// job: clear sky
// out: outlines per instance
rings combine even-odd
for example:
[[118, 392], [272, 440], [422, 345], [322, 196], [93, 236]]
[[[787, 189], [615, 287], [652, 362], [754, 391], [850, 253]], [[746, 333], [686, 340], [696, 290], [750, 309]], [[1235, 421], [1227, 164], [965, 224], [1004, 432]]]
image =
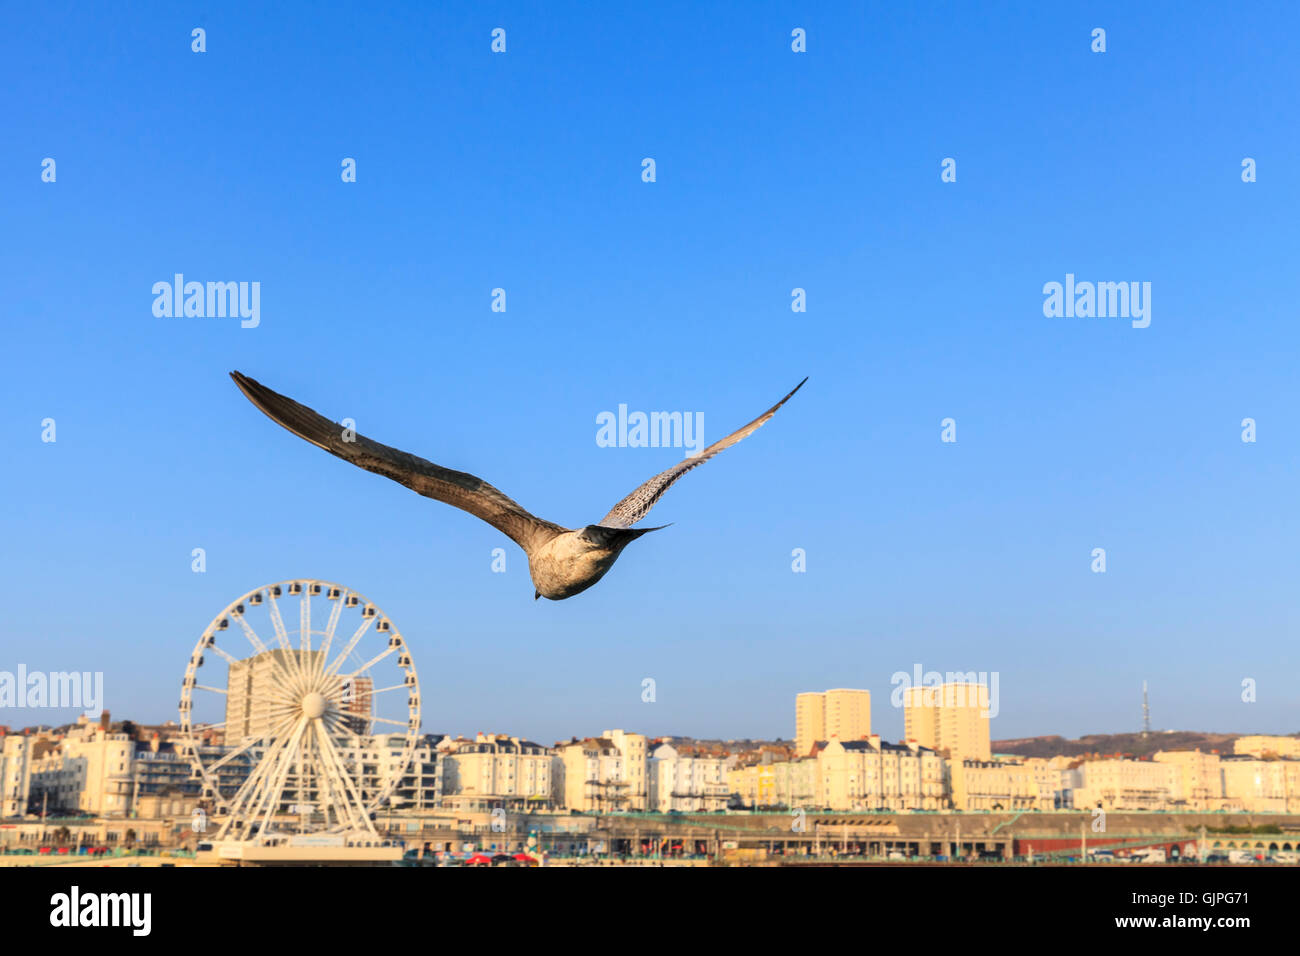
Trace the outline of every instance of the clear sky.
[[[889, 678], [911, 669], [998, 672], [997, 737], [1138, 730], [1145, 678], [1156, 728], [1275, 732], [1300, 730], [1296, 540], [1300, 539], [1297, 216], [1300, 182], [1300, 15], [1293, 4], [635, 4], [359, 5], [44, 4], [11, 6], [0, 42], [0, 303], [4, 332], [0, 670], [101, 670], [113, 715], [151, 722], [173, 718], [186, 659], [201, 630], [227, 602], [258, 585], [303, 575], [360, 589], [390, 614], [415, 649], [428, 732], [512, 732], [546, 742], [612, 728], [703, 736], [793, 736], [797, 691], [868, 687], [878, 733], [901, 736]], [[618, 409], [702, 412], [709, 441], [752, 418], [807, 374], [810, 382], [765, 428], [674, 485], [649, 518], [673, 526], [636, 542], [595, 589], [564, 602], [534, 601], [523, 553], [487, 524], [331, 457], [275, 426], [241, 396], [226, 375], [236, 368], [378, 439], [488, 480], [541, 516], [571, 526], [590, 523], [681, 450], [598, 447], [596, 415]], [[155, 317], [152, 286], [180, 272], [189, 280], [260, 282], [260, 320]], [[1066, 278], [1151, 283], [1151, 319], [1045, 317], [1043, 286]], [[0, 724], [54, 723], [68, 712], [0, 711]], [[491, 572], [495, 547], [507, 548], [507, 572]], [[807, 312], [792, 312], [792, 289], [806, 289]], [[941, 442], [942, 419], [955, 419], [957, 442]], [[206, 29], [206, 53], [191, 52], [194, 27]], [[806, 30], [807, 53], [792, 52], [792, 29]], [[506, 29], [506, 53], [489, 49], [495, 27]], [[506, 312], [492, 312], [492, 289], [506, 289]]]

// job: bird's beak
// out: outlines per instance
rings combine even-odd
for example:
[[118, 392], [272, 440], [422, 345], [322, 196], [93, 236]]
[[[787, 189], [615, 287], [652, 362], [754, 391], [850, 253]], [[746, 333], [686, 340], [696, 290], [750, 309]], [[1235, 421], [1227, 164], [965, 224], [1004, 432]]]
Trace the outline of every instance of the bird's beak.
[[540, 592], [536, 590], [535, 591], [535, 601], [539, 599], [540, 597]]

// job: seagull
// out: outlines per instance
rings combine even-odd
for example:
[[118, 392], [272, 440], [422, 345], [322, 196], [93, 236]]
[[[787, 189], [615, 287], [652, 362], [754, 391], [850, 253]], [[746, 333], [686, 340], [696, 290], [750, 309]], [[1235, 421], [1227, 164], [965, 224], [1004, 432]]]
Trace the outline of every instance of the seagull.
[[563, 600], [587, 590], [605, 575], [627, 545], [644, 534], [667, 527], [633, 528], [681, 476], [756, 431], [807, 381], [807, 377], [777, 403], [753, 421], [646, 481], [616, 504], [600, 522], [575, 529], [537, 518], [493, 486], [473, 475], [449, 469], [365, 437], [234, 370], [230, 376], [246, 397], [272, 420], [303, 439], [359, 467], [394, 480], [424, 496], [447, 503], [484, 520], [516, 542], [527, 554], [536, 599]]

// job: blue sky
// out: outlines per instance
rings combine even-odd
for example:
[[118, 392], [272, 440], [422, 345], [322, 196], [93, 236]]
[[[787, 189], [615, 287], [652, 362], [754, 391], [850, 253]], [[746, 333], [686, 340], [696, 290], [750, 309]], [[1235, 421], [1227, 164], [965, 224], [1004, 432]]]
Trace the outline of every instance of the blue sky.
[[[201, 630], [228, 601], [258, 585], [303, 575], [357, 587], [390, 614], [416, 651], [428, 731], [519, 733], [545, 742], [612, 727], [703, 736], [793, 736], [795, 693], [844, 686], [871, 689], [875, 730], [902, 735], [889, 677], [898, 670], [998, 671], [1001, 699], [994, 737], [1137, 730], [1145, 678], [1157, 727], [1272, 733], [1298, 730], [1296, 540], [1300, 538], [1296, 217], [1300, 196], [1300, 15], [1288, 4], [1000, 5], [658, 4], [595, 12], [588, 4], [452, 4], [392, 8], [164, 4], [15, 7], [0, 40], [5, 366], [0, 570], [9, 586], [0, 632], [0, 669], [101, 670], [114, 716], [173, 719], [184, 663]], [[596, 415], [614, 409], [702, 411], [709, 441], [754, 417], [807, 374], [808, 384], [763, 430], [680, 481], [650, 515], [673, 526], [634, 544], [597, 588], [562, 603], [534, 602], [523, 554], [487, 524], [325, 455], [264, 419], [226, 378], [236, 368], [377, 439], [488, 480], [541, 516], [571, 526], [591, 522], [680, 451], [596, 446]], [[235, 318], [155, 318], [151, 287], [179, 272], [194, 280], [261, 282], [260, 326], [244, 330]], [[1043, 285], [1070, 273], [1082, 280], [1151, 282], [1153, 321], [1043, 317]], [[52, 723], [66, 712], [6, 711], [0, 724]], [[507, 573], [491, 573], [491, 549], [505, 546]], [[807, 313], [791, 312], [792, 288], [807, 289]], [[492, 28], [507, 30], [507, 52], [490, 52]], [[1107, 52], [1090, 51], [1092, 28], [1107, 29]], [[357, 182], [341, 182], [342, 158], [357, 159]], [[1242, 183], [1242, 158], [1257, 160], [1258, 182]], [[793, 28], [807, 30], [807, 53], [790, 51]], [[940, 182], [943, 158], [957, 160], [957, 182]], [[939, 441], [945, 417], [957, 421], [957, 443]], [[192, 28], [206, 29], [207, 52], [191, 52]], [[807, 573], [791, 572], [792, 549], [806, 549]], [[206, 549], [207, 573], [190, 571], [194, 547]], [[56, 159], [57, 181], [41, 182], [42, 158]], [[657, 182], [641, 181], [642, 158], [656, 159]], [[1240, 440], [1244, 417], [1257, 420], [1257, 442]], [[56, 420], [57, 442], [41, 442], [42, 419]], [[1096, 547], [1107, 549], [1106, 574], [1090, 570]]]

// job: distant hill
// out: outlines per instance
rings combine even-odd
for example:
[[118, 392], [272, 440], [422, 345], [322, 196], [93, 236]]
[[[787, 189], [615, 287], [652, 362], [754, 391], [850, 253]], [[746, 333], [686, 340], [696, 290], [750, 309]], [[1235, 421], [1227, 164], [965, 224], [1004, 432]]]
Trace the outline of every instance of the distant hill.
[[1209, 733], [1190, 731], [1154, 731], [1145, 737], [1140, 733], [1106, 734], [1085, 735], [1077, 739], [1069, 739], [1056, 735], [992, 741], [992, 752], [1030, 757], [1079, 756], [1094, 754], [1125, 754], [1137, 757], [1148, 757], [1161, 750], [1182, 750], [1199, 749], [1205, 752], [1216, 751], [1222, 754], [1232, 753], [1234, 741], [1244, 735]]

